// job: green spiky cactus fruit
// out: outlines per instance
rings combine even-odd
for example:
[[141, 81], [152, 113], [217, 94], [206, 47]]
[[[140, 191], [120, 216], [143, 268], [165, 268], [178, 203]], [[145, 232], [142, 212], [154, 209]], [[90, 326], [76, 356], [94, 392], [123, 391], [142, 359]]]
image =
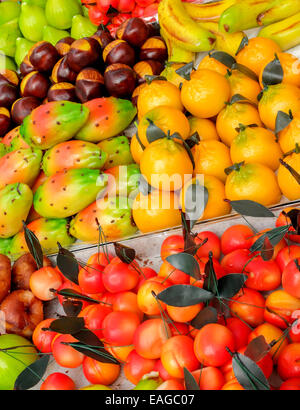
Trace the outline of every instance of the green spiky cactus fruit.
[[42, 151], [40, 150], [30, 148], [28, 149], [21, 149], [8, 153], [1, 158], [0, 159], [0, 189], [4, 188], [6, 185], [16, 183], [23, 183], [31, 186], [34, 182], [40, 171], [40, 166], [42, 158]]
[[72, 169], [61, 172], [49, 177], [37, 190], [34, 196], [34, 208], [37, 213], [46, 218], [64, 218], [69, 217], [79, 212], [95, 201], [98, 195], [105, 190], [106, 184], [100, 176], [100, 170], [80, 169]]
[[137, 232], [137, 228], [133, 221], [131, 208], [127, 197], [117, 197], [115, 198], [106, 198], [96, 201], [77, 215], [70, 223], [70, 234], [80, 240], [92, 243], [97, 243], [99, 239], [99, 223], [107, 241], [111, 241], [133, 236]]
[[43, 159], [42, 167], [46, 175], [50, 176], [62, 171], [69, 169], [79, 169], [83, 168], [96, 169], [101, 169], [105, 163], [108, 155], [104, 152], [95, 144], [84, 141], [75, 140], [73, 141], [68, 141], [57, 145], [46, 152]]
[[[49, 219], [41, 218], [34, 221], [27, 225], [27, 226], [37, 237], [45, 253], [57, 252], [57, 241], [64, 247], [70, 246], [75, 242], [75, 238], [72, 237], [69, 233], [69, 224], [67, 219]], [[15, 258], [29, 251], [25, 240], [24, 231], [20, 232], [12, 238], [10, 246], [10, 254]]]
[[11, 246], [12, 238], [10, 238], [4, 239], [0, 238], [0, 254], [6, 255], [6, 256], [10, 257], [11, 251], [10, 252]]
[[79, 139], [92, 142], [98, 142], [118, 135], [124, 131], [130, 124], [136, 115], [136, 108], [130, 101], [111, 97], [106, 98], [100, 98], [92, 100], [83, 105], [90, 111], [89, 119], [77, 134], [76, 138]]
[[103, 169], [107, 170], [114, 167], [124, 165], [128, 165], [134, 163], [134, 161], [130, 149], [130, 144], [128, 138], [125, 136], [117, 136], [119, 137], [110, 138], [100, 142], [98, 145], [107, 155], [107, 159], [104, 165]]
[[1, 142], [0, 143], [0, 158], [4, 156], [5, 154], [6, 156], [7, 150], [7, 146]]
[[141, 175], [139, 166], [136, 164], [131, 164], [123, 166], [118, 166], [108, 169], [105, 173], [108, 177], [108, 195], [111, 196], [113, 195], [129, 197], [130, 195], [134, 195], [134, 192], [137, 196], [138, 190], [139, 182]]
[[29, 144], [22, 138], [20, 134], [16, 136], [12, 139], [10, 146], [8, 150], [10, 152], [21, 149], [26, 149], [31, 148]]
[[31, 207], [33, 199], [33, 195], [31, 190], [28, 185], [24, 184], [17, 183], [15, 184], [9, 184], [4, 188], [0, 190], [0, 237], [5, 239], [9, 238], [17, 233], [22, 230], [23, 224], [27, 217]]
[[18, 126], [8, 132], [2, 139], [1, 142], [8, 147], [10, 147], [12, 140], [16, 137], [20, 135], [20, 126]]
[[[34, 183], [32, 187], [32, 188], [33, 196], [37, 190], [47, 179], [48, 178], [43, 171], [41, 171]], [[26, 222], [29, 223], [42, 217], [39, 215], [35, 210], [33, 204], [28, 215], [27, 220]]]
[[89, 112], [88, 108], [78, 103], [63, 101], [59, 101], [57, 102], [50, 102], [40, 106], [33, 110], [30, 115], [25, 118], [21, 126], [20, 131], [21, 135], [29, 145], [45, 150], [50, 148], [57, 144], [68, 140], [74, 137], [85, 123], [89, 116]]

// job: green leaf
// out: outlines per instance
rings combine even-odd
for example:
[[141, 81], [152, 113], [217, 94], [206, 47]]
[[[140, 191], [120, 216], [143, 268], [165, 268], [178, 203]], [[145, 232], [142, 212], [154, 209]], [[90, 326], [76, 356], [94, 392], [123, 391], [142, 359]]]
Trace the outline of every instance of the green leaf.
[[184, 253], [187, 253], [194, 256], [199, 248], [196, 244], [194, 239], [195, 237], [191, 232], [191, 221], [188, 219], [186, 219], [185, 213], [181, 211], [182, 228], [184, 241]]
[[116, 242], [114, 245], [116, 256], [118, 256], [121, 261], [127, 264], [131, 264], [134, 260], [136, 256], [136, 253], [134, 249], [121, 244]]
[[210, 251], [209, 255], [209, 259], [205, 265], [205, 276], [206, 276], [203, 287], [204, 289], [209, 291], [216, 295], [218, 289], [217, 288], [217, 277], [214, 268], [212, 256], [212, 254]]
[[90, 302], [95, 304], [99, 304], [100, 302], [97, 300], [82, 294], [79, 292], [75, 291], [71, 289], [63, 289], [61, 290], [56, 292], [57, 295], [60, 295], [67, 299], [73, 299], [85, 301]]
[[200, 141], [200, 137], [198, 132], [196, 131], [195, 133], [190, 136], [190, 137], [185, 140], [191, 150], [195, 145], [198, 145]]
[[238, 213], [244, 216], [257, 217], [268, 218], [275, 217], [275, 215], [269, 209], [258, 203], [253, 201], [247, 200], [241, 200], [237, 201], [230, 201], [230, 203], [233, 209]]
[[199, 391], [200, 389], [199, 385], [190, 371], [185, 367], [184, 368], [184, 379], [186, 390], [193, 391]]
[[271, 348], [271, 346], [266, 342], [265, 337], [261, 335], [252, 340], [248, 345], [244, 354], [256, 363], [257, 363], [261, 360], [270, 352]]
[[199, 330], [206, 325], [212, 323], [217, 323], [218, 321], [218, 314], [216, 309], [212, 307], [208, 306], [201, 310], [198, 314], [191, 322], [191, 326]]
[[270, 390], [270, 387], [268, 381], [259, 366], [252, 360], [248, 357], [239, 353], [234, 353], [232, 360], [233, 369], [235, 376], [240, 384], [247, 390]]
[[251, 247], [250, 250], [253, 253], [259, 251], [263, 248], [265, 241], [266, 237], [268, 239], [271, 246], [271, 247], [275, 247], [285, 236], [288, 231], [289, 231], [290, 225], [286, 225], [278, 227], [266, 232], [257, 239]]
[[258, 77], [255, 72], [254, 72], [246, 66], [238, 63], [237, 62], [233, 65], [232, 69], [235, 69], [239, 71], [243, 74], [255, 81], [258, 81]]
[[197, 178], [196, 181], [191, 183], [188, 187], [185, 192], [184, 198], [185, 214], [187, 219], [190, 220], [191, 228], [196, 224], [203, 214], [207, 204], [209, 198], [209, 194], [207, 189], [204, 185], [200, 185], [200, 184]]
[[229, 103], [230, 105], [234, 104], [238, 102], [249, 102], [250, 104], [250, 101], [245, 97], [239, 94], [234, 94], [236, 95], [233, 95]]
[[69, 250], [65, 249], [58, 243], [59, 248], [59, 252], [57, 256], [56, 263], [57, 261], [57, 266], [61, 272], [64, 276], [65, 277], [72, 282], [78, 285], [79, 284], [78, 279], [79, 270], [79, 266], [78, 262], [74, 256]]
[[163, 81], [167, 81], [166, 77], [157, 75], [145, 75], [145, 77], [144, 77], [148, 85], [149, 85], [154, 81], [158, 81], [156, 80]]
[[116, 359], [108, 352], [103, 348], [90, 346], [80, 342], [63, 342], [61, 343], [70, 346], [74, 349], [87, 356], [95, 360], [103, 363], [107, 363], [120, 364], [118, 360]]
[[233, 274], [229, 274], [222, 277], [218, 280], [218, 293], [220, 298], [225, 298], [229, 299], [235, 296], [240, 290], [244, 285], [247, 279], [248, 279], [247, 275], [242, 274], [232, 273]]
[[155, 124], [151, 119], [147, 118], [146, 118], [149, 123], [149, 126], [147, 127], [146, 134], [147, 139], [149, 143], [151, 143], [157, 140], [165, 138], [167, 136], [164, 131], [163, 131], [157, 126]]
[[278, 134], [286, 128], [293, 120], [293, 116], [291, 112], [288, 114], [282, 111], [278, 111], [276, 119], [276, 122], [275, 133], [278, 137]]
[[292, 167], [284, 161], [281, 158], [280, 160], [279, 159], [280, 163], [280, 164], [286, 168], [294, 178], [300, 186], [300, 174]]
[[216, 51], [214, 52], [209, 54], [210, 57], [215, 59], [230, 69], [236, 64], [236, 59], [229, 54], [225, 52], [220, 51]]
[[277, 56], [276, 56], [274, 60], [269, 63], [265, 68], [262, 77], [262, 82], [264, 87], [272, 85], [274, 85], [282, 83], [283, 79], [284, 73], [281, 63]]
[[15, 390], [27, 390], [33, 387], [40, 382], [44, 375], [46, 371], [50, 359], [50, 355], [44, 355], [39, 359], [28, 366], [20, 373], [16, 380], [14, 387]]
[[84, 304], [80, 301], [73, 301], [67, 300], [63, 302], [62, 306], [64, 311], [67, 316], [78, 316], [82, 309], [83, 305]]
[[72, 335], [82, 330], [85, 326], [85, 322], [83, 317], [73, 317], [68, 316], [55, 320], [51, 323], [49, 327], [51, 331], [56, 332], [62, 334], [70, 334]]
[[35, 261], [38, 269], [42, 268], [43, 266], [43, 253], [41, 245], [38, 239], [34, 233], [29, 229], [24, 221], [23, 222], [24, 230], [24, 234], [25, 240], [29, 250]]
[[249, 40], [247, 35], [245, 33], [245, 35], [242, 40], [235, 55], [237, 56], [242, 49], [249, 44]]
[[97, 347], [104, 347], [103, 343], [100, 340], [93, 332], [86, 328], [84, 328], [79, 331], [79, 332], [73, 334], [73, 337], [79, 341], [80, 342], [90, 346]]
[[181, 271], [194, 278], [197, 280], [201, 279], [200, 269], [199, 265], [196, 259], [191, 255], [183, 252], [183, 253], [174, 254], [167, 257], [166, 260], [169, 263], [176, 269]]
[[214, 294], [198, 287], [190, 285], [175, 285], [169, 287], [157, 295], [158, 299], [170, 306], [180, 307], [184, 307], [191, 306], [204, 302], [208, 302], [216, 296]]
[[191, 62], [181, 67], [175, 71], [177, 74], [186, 80], [190, 81], [191, 77], [191, 74], [194, 69], [194, 64], [195, 63]]

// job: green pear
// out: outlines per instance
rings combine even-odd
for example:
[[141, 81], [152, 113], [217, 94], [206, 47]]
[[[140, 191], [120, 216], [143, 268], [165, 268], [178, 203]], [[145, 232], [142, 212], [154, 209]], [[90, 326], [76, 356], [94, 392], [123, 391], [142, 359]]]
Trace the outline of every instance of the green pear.
[[0, 26], [0, 51], [4, 54], [9, 57], [13, 57], [15, 56], [16, 48], [16, 40], [21, 34], [21, 33], [18, 26], [18, 19], [15, 19], [11, 21], [4, 24]]
[[72, 24], [72, 20], [73, 16], [82, 14], [81, 6], [79, 5], [78, 0], [47, 0], [46, 5], [45, 11], [48, 24], [58, 29], [67, 29], [71, 28]]
[[28, 40], [35, 42], [41, 41], [43, 37], [43, 28], [47, 23], [44, 9], [38, 6], [30, 5], [26, 3], [22, 3], [20, 16], [19, 21], [19, 25], [22, 33], [24, 37]]
[[85, 6], [82, 7], [83, 15], [83, 16], [89, 18], [89, 9]]
[[12, 59], [8, 57], [3, 54], [0, 54], [0, 73], [7, 69], [16, 71], [17, 70], [17, 66], [16, 65]]
[[18, 66], [22, 63], [25, 57], [30, 49], [35, 43], [28, 40], [22, 37], [20, 37], [16, 39], [16, 47], [15, 60]]
[[26, 3], [29, 5], [33, 5], [43, 8], [45, 8], [47, 0], [26, 0]]
[[1, 25], [15, 19], [19, 17], [21, 11], [21, 7], [19, 3], [11, 1], [8, 1], [0, 3], [0, 25]]
[[97, 26], [91, 23], [89, 19], [85, 17], [78, 15], [77, 15], [73, 17], [72, 24], [71, 33], [71, 37], [77, 40], [78, 39], [91, 36], [97, 31]]
[[61, 39], [69, 36], [69, 31], [59, 30], [50, 26], [45, 26], [43, 32], [43, 40], [49, 42], [53, 45], [55, 46], [60, 39], [61, 41]]

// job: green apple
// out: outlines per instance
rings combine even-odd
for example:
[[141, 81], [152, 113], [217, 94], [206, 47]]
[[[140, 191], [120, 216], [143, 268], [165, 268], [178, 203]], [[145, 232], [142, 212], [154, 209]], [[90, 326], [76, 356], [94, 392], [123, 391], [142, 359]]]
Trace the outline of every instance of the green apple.
[[[20, 373], [28, 366], [37, 360], [38, 358], [37, 352], [34, 346], [26, 339], [20, 336], [11, 334], [0, 335], [0, 390], [13, 390], [15, 382]], [[14, 347], [18, 347], [18, 348], [9, 350], [5, 352], [3, 349], [11, 348]]]
[[112, 390], [112, 389], [104, 385], [96, 384], [95, 385], [91, 385], [84, 387], [78, 390]]

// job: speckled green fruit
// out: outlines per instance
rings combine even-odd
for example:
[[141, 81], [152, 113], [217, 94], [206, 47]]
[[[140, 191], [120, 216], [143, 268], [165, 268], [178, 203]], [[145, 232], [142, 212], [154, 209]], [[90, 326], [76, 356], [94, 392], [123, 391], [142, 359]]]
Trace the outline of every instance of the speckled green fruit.
[[128, 138], [125, 136], [118, 136], [120, 137], [109, 138], [101, 142], [97, 145], [107, 154], [107, 159], [103, 169], [107, 170], [114, 167], [124, 165], [128, 165], [134, 163], [133, 157], [132, 157], [130, 149], [130, 144]]

